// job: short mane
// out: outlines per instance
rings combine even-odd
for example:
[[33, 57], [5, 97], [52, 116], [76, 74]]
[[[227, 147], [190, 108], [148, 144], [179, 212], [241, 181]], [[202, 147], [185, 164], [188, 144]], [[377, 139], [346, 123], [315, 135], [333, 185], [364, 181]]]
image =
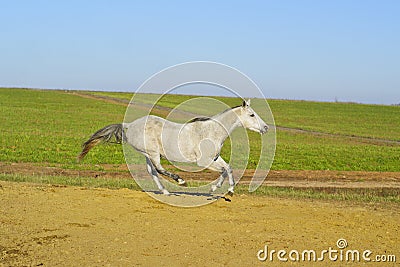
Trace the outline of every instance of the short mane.
[[187, 122], [190, 123], [191, 123], [199, 121], [205, 121], [210, 120], [210, 117], [198, 117], [194, 118]]
[[[207, 121], [211, 119], [210, 117], [197, 117], [195, 118], [194, 118], [188, 121], [188, 123], [191, 123], [201, 121]], [[221, 113], [223, 113], [236, 108], [241, 107], [241, 105], [240, 105], [233, 107], [226, 110]]]

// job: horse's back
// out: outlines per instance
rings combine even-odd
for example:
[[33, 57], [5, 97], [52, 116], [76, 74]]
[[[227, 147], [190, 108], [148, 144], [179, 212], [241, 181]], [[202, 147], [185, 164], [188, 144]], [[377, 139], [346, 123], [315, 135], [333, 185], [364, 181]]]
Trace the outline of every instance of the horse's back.
[[153, 153], [158, 153], [168, 158], [168, 153], [170, 158], [174, 158], [179, 150], [179, 136], [182, 132], [183, 124], [175, 123], [159, 117], [151, 115], [142, 117], [130, 123], [124, 124], [126, 128], [126, 134], [128, 143], [138, 150], [148, 154]]

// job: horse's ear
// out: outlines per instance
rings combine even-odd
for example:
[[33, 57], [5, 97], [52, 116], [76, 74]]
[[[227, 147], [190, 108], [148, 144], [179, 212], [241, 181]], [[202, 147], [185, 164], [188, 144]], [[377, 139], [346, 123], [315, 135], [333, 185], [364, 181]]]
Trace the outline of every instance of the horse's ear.
[[250, 105], [250, 99], [246, 100], [248, 101], [244, 100], [243, 99], [242, 107], [249, 107]]

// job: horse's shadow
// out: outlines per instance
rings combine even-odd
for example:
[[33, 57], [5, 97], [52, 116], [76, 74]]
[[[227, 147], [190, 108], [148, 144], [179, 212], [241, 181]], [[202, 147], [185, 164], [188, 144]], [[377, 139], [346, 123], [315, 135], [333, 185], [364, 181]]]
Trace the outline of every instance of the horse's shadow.
[[[215, 195], [211, 193], [192, 192], [178, 191], [174, 192], [170, 192], [170, 196], [180, 196], [184, 195], [198, 197], [207, 197], [207, 200], [214, 200], [223, 199], [228, 202], [232, 202], [230, 201], [232, 200], [224, 196], [219, 195]], [[155, 190], [147, 190], [143, 192], [148, 192], [153, 193], [158, 195], [162, 195], [163, 193], [159, 191]]]

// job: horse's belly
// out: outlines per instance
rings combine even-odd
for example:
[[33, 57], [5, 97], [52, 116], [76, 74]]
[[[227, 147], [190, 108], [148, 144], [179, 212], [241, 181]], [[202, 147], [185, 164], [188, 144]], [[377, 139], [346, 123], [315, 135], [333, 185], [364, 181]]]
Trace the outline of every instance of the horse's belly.
[[170, 139], [172, 140], [163, 140], [162, 143], [162, 156], [163, 156], [170, 161], [181, 162], [195, 162], [196, 158], [194, 154], [188, 149], [187, 149], [186, 145], [181, 142], [178, 140]]
[[196, 159], [193, 147], [190, 136], [189, 136], [183, 131], [179, 131], [182, 129], [165, 129], [161, 137], [162, 148], [162, 155], [170, 161], [181, 162], [195, 162]]

